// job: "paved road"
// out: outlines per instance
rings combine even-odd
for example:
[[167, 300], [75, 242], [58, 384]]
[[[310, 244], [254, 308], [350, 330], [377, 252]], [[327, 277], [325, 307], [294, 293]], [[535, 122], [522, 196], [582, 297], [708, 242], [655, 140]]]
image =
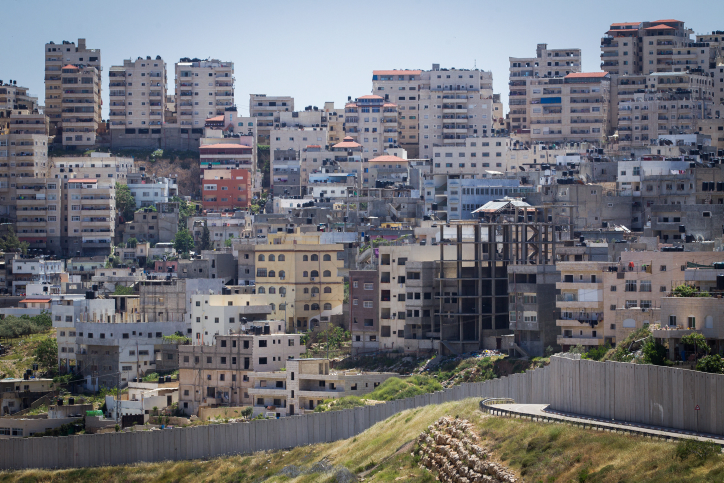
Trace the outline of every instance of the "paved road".
[[490, 406], [494, 409], [501, 409], [527, 416], [553, 419], [575, 423], [585, 423], [594, 424], [603, 430], [615, 431], [619, 430], [628, 432], [633, 431], [654, 437], [681, 439], [682, 438], [691, 438], [703, 441], [711, 441], [724, 446], [724, 436], [683, 431], [672, 428], [661, 427], [597, 418], [574, 414], [547, 410], [548, 404], [497, 404]]

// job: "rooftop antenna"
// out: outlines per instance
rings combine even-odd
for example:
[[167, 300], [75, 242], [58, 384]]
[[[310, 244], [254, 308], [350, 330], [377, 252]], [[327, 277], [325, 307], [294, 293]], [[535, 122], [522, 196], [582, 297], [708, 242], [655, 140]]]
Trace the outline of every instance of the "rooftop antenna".
[[476, 69], [476, 59], [474, 59], [474, 69]]

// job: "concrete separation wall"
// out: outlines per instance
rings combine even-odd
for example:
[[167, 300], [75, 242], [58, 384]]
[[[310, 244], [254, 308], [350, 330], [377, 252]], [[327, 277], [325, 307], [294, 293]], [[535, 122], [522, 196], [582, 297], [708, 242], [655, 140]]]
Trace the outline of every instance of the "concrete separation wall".
[[400, 411], [473, 397], [510, 398], [521, 404], [548, 404], [555, 410], [586, 415], [724, 435], [724, 406], [715, 403], [724, 400], [724, 375], [713, 375], [692, 371], [654, 366], [582, 360], [577, 357], [553, 356], [548, 367], [480, 383], [465, 383], [443, 391], [375, 405], [330, 412], [300, 415], [274, 420], [263, 420], [173, 429], [62, 437], [0, 439], [0, 469], [11, 470], [30, 468], [71, 468], [206, 458], [268, 450], [276, 450], [311, 444], [343, 440], [357, 435]]

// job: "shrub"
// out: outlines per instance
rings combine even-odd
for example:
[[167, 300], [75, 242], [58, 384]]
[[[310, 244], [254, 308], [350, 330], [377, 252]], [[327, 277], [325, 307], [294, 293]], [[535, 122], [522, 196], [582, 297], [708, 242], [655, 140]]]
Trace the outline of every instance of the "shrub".
[[719, 374], [724, 374], [724, 360], [717, 354], [706, 356], [698, 361], [696, 365], [696, 370], [703, 372]]
[[700, 441], [692, 439], [685, 439], [678, 442], [675, 450], [677, 458], [684, 460], [691, 457], [701, 461], [705, 460], [713, 456], [721, 453], [721, 447], [715, 443], [707, 441]]
[[372, 392], [367, 395], [368, 399], [383, 401], [388, 401], [416, 396], [421, 394], [430, 393], [437, 391], [442, 390], [442, 385], [432, 378], [419, 375], [415, 375], [405, 379], [394, 377], [388, 379], [379, 386]]

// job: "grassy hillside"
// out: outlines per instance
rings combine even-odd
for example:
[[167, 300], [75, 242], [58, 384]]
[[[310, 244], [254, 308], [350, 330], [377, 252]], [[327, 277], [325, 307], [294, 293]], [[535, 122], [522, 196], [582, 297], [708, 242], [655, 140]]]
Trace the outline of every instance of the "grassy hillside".
[[22, 377], [26, 370], [32, 368], [32, 364], [35, 362], [34, 352], [38, 345], [44, 340], [51, 337], [55, 337], [55, 329], [48, 329], [42, 332], [13, 339], [2, 339], [3, 346], [8, 346], [9, 349], [7, 353], [0, 357], [0, 378]]
[[540, 482], [677, 482], [720, 481], [724, 478], [724, 462], [721, 456], [695, 457], [682, 452], [683, 445], [650, 441], [643, 438], [603, 433], [564, 426], [490, 417], [479, 412], [477, 398], [463, 401], [402, 412], [376, 425], [360, 435], [349, 440], [297, 448], [287, 451], [267, 452], [209, 460], [142, 464], [125, 467], [54, 471], [25, 471], [13, 473], [0, 473], [0, 482], [27, 482], [42, 481], [65, 482], [131, 482], [135, 481], [168, 482], [248, 482], [350, 482], [361, 476], [368, 482], [435, 482], [435, 477], [417, 465], [412, 455], [412, 442], [417, 435], [444, 414], [468, 419], [482, 437], [482, 444], [492, 450], [493, 458], [512, 469], [523, 481]]

